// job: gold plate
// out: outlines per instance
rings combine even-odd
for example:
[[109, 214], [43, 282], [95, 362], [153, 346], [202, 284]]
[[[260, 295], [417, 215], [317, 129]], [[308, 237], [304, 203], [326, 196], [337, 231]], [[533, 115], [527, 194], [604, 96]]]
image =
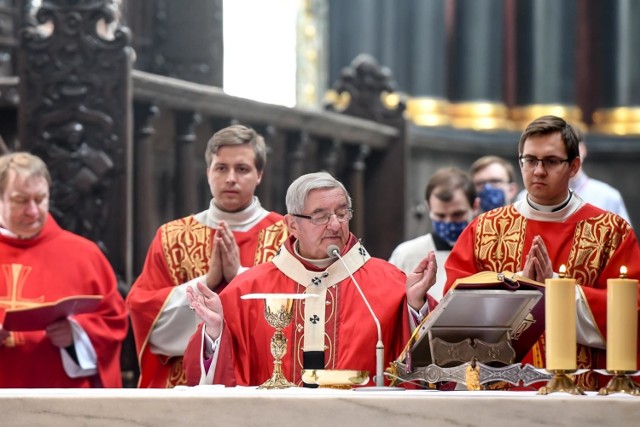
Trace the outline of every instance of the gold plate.
[[351, 386], [364, 385], [369, 382], [369, 371], [347, 370], [325, 370], [317, 369], [315, 370], [303, 370], [302, 375], [303, 383], [319, 385], [321, 387], [350, 388]]

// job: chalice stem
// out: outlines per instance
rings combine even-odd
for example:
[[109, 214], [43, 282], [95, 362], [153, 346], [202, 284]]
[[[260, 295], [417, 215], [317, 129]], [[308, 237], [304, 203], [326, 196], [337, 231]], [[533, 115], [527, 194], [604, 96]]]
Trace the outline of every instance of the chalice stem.
[[282, 358], [286, 353], [286, 349], [287, 341], [286, 336], [282, 333], [281, 328], [277, 328], [271, 340], [271, 353], [274, 358], [274, 366], [271, 378], [257, 388], [264, 389], [276, 389], [292, 387], [296, 385], [285, 379], [282, 370]]

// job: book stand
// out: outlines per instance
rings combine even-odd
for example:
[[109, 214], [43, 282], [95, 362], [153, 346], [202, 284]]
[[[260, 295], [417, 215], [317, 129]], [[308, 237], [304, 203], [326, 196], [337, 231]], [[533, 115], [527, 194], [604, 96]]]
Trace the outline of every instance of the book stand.
[[546, 380], [551, 377], [546, 371], [529, 365], [521, 366], [520, 361], [544, 331], [544, 285], [529, 282], [521, 287], [516, 276], [511, 274], [510, 278], [501, 273], [485, 272], [469, 277], [458, 283], [445, 295], [436, 308], [422, 322], [414, 332], [401, 357], [391, 365], [393, 374], [403, 380], [421, 380], [430, 383], [453, 381], [464, 384], [470, 389], [480, 389], [482, 384], [498, 381], [505, 381], [515, 385], [522, 383], [526, 385]]

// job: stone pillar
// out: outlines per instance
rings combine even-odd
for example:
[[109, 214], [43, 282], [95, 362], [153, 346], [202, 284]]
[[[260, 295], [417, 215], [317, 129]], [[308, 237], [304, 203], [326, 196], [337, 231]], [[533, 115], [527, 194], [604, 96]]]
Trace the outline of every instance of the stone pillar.
[[[223, 33], [222, 0], [189, 0], [187, 7], [185, 2], [170, 0], [155, 0], [155, 11], [153, 54], [152, 72], [198, 83], [222, 87], [223, 79]], [[249, 28], [247, 34], [251, 33]]]
[[297, 45], [296, 94], [297, 106], [316, 107], [322, 105], [322, 98], [328, 86], [327, 68], [328, 64], [328, 7], [327, 0], [302, 0], [297, 19]]
[[627, 0], [612, 0], [605, 3], [597, 3], [596, 8], [595, 22], [600, 26], [596, 29], [599, 33], [598, 56], [597, 66], [599, 71], [598, 94], [599, 107], [593, 114], [594, 130], [602, 133], [623, 135], [640, 134], [640, 30], [638, 24], [640, 20], [640, 2]]
[[415, 124], [423, 126], [438, 126], [451, 124], [447, 111], [449, 104], [446, 94], [447, 53], [446, 49], [445, 0], [433, 0], [427, 1], [415, 0], [410, 2], [412, 6], [412, 10], [409, 27], [412, 37], [408, 44], [407, 49], [410, 76], [409, 85], [406, 89], [413, 96], [407, 102], [407, 115]]
[[329, 82], [332, 83], [340, 79], [343, 68], [348, 67], [356, 56], [362, 53], [369, 54], [375, 58], [379, 58], [378, 34], [381, 30], [376, 24], [378, 13], [378, 6], [379, 0], [352, 0], [348, 1], [340, 0], [329, 0]]
[[577, 33], [575, 0], [517, 0], [516, 5], [516, 106], [512, 111], [512, 117], [520, 129], [539, 116], [549, 114], [560, 116], [579, 126], [582, 122], [582, 113], [576, 102], [576, 39]]
[[452, 124], [456, 127], [480, 130], [487, 129], [510, 129], [512, 125], [508, 118], [508, 111], [503, 99], [503, 74], [504, 4], [503, 0], [458, 0], [455, 4], [453, 33], [451, 51], [452, 55], [449, 86], [451, 105], [450, 109]]

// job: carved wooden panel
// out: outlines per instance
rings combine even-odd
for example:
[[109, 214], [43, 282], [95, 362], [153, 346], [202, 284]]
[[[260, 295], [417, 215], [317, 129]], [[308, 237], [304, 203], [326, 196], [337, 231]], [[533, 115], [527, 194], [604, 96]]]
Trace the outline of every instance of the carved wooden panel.
[[111, 29], [117, 11], [109, 0], [44, 0], [35, 17], [38, 24], [27, 22], [20, 36], [19, 61], [20, 84], [19, 129], [20, 149], [39, 155], [49, 166], [53, 181], [51, 192], [51, 212], [63, 227], [95, 241], [107, 255], [120, 278], [130, 283], [130, 260], [126, 250], [130, 237], [129, 221], [130, 217], [131, 86], [130, 81], [131, 57], [129, 32], [124, 28]]

